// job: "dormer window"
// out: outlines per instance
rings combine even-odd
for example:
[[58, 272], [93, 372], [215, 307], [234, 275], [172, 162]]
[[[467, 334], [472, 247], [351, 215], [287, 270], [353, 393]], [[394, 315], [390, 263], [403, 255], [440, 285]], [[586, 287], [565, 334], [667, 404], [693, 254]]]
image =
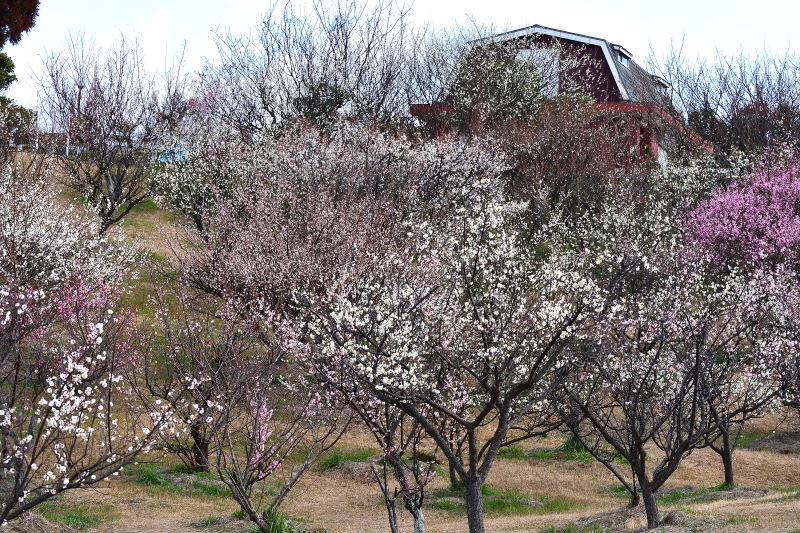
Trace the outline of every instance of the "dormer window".
[[630, 52], [620, 45], [612, 45], [613, 49], [617, 52], [618, 56], [618, 62], [625, 66], [629, 66], [629, 61], [632, 57], [632, 54]]
[[666, 91], [670, 86], [669, 82], [660, 76], [656, 75], [652, 75], [653, 80], [655, 81], [658, 86], [662, 91]]

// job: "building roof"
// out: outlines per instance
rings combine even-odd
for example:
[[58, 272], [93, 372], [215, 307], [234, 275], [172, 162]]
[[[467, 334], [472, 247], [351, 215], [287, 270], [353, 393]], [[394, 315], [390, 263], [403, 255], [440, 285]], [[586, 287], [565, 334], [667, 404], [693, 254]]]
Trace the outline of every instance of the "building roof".
[[[604, 57], [609, 67], [618, 90], [623, 101], [656, 103], [660, 105], [668, 104], [668, 98], [662, 89], [669, 85], [664, 79], [652, 75], [632, 60], [632, 54], [621, 45], [610, 42], [604, 39], [577, 33], [560, 30], [539, 25], [533, 25], [522, 28], [475, 40], [468, 43], [468, 47], [479, 47], [485, 44], [505, 41], [533, 35], [546, 35], [558, 38], [600, 47]], [[621, 56], [627, 59], [624, 65]]]

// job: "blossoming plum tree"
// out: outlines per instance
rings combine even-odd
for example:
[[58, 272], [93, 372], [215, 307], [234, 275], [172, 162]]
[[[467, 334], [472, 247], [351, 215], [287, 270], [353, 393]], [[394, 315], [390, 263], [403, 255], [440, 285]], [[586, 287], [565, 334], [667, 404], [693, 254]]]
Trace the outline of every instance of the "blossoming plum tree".
[[[205, 284], [247, 309], [266, 309], [282, 314], [295, 327], [305, 327], [296, 348], [317, 379], [341, 391], [357, 383], [367, 403], [382, 402], [400, 411], [420, 425], [443, 454], [459, 481], [465, 485], [471, 531], [484, 531], [481, 489], [500, 447], [519, 439], [554, 426], [547, 394], [559, 376], [565, 345], [585, 324], [588, 309], [602, 300], [581, 253], [557, 251], [539, 256], [529, 241], [542, 242], [544, 235], [531, 236], [524, 225], [524, 207], [504, 200], [503, 163], [486, 146], [448, 138], [418, 146], [360, 128], [344, 126], [329, 138], [313, 131], [299, 131], [276, 142], [274, 163], [257, 188], [262, 194], [245, 191], [250, 203], [234, 201], [235, 213], [222, 207], [204, 248], [189, 266], [194, 276], [213, 273]], [[459, 437], [452, 439], [454, 426]]]
[[[589, 310], [602, 304], [602, 295], [579, 260], [569, 254], [551, 253], [539, 260], [525, 237], [519, 209], [502, 201], [502, 183], [488, 175], [474, 183], [449, 221], [438, 219], [435, 227], [419, 222], [407, 231], [414, 236], [405, 248], [385, 258], [379, 272], [361, 271], [332, 287], [339, 289], [315, 303], [310, 295], [310, 332], [316, 340], [310, 359], [324, 379], [336, 380], [343, 373], [364, 384], [375, 397], [398, 408], [419, 423], [438, 446], [464, 486], [470, 531], [484, 531], [481, 488], [501, 447], [554, 427], [548, 395], [560, 376], [567, 344], [584, 329]], [[454, 425], [463, 436], [464, 449], [453, 448], [447, 432]]]
[[800, 257], [800, 167], [794, 162], [778, 168], [767, 167], [759, 169], [741, 182], [717, 191], [708, 199], [697, 206], [688, 217], [689, 236], [692, 241], [710, 253], [714, 260], [722, 266], [732, 265], [750, 268], [783, 263], [795, 264]]
[[[767, 272], [755, 277], [737, 273], [716, 280], [709, 259], [686, 242], [681, 224], [682, 186], [679, 175], [652, 176], [644, 202], [616, 201], [586, 218], [586, 226], [576, 227], [566, 246], [583, 243], [591, 249], [600, 277], [615, 280], [608, 287], [611, 297], [607, 306], [593, 318], [592, 334], [570, 348], [576, 352], [573, 364], [574, 375], [564, 385], [566, 412], [563, 416], [575, 434], [624, 485], [635, 501], [643, 499], [649, 528], [659, 524], [655, 491], [667, 480], [687, 454], [722, 437], [726, 472], [732, 483], [731, 450], [725, 432], [773, 406], [780, 377], [777, 372], [786, 355], [783, 344], [769, 325], [778, 283]], [[612, 459], [619, 454], [630, 467], [630, 479]], [[630, 183], [627, 192], [642, 191], [642, 183]], [[652, 472], [648, 472], [647, 458], [658, 460]], [[612, 455], [604, 453], [602, 443], [612, 446]]]
[[45, 183], [7, 171], [0, 175], [0, 412], [0, 491], [2, 499], [0, 522], [10, 520], [64, 490], [90, 485], [113, 475], [151, 445], [159, 427], [170, 424], [170, 410], [121, 410], [132, 392], [124, 378], [127, 369], [136, 359], [129, 314], [115, 311], [122, 286], [120, 277], [130, 266], [133, 253], [97, 235], [97, 224], [62, 206]]

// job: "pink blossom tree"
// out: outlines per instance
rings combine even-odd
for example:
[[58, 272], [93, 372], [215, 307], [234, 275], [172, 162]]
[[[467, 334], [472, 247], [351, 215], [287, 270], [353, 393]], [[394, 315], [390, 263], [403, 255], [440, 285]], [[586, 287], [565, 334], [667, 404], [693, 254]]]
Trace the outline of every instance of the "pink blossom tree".
[[[214, 434], [216, 441], [216, 471], [222, 480], [230, 489], [241, 509], [261, 531], [271, 531], [279, 512], [279, 507], [291, 490], [313, 464], [336, 444], [348, 427], [351, 420], [350, 413], [315, 383], [308, 383], [304, 376], [294, 375], [289, 371], [274, 375], [274, 368], [251, 365], [247, 370], [251, 378], [244, 383], [249, 387], [230, 391], [222, 403], [223, 422], [220, 430]], [[280, 479], [281, 483], [276, 495], [269, 495], [263, 481], [268, 478]], [[240, 400], [246, 403], [239, 409], [228, 408], [230, 400]]]
[[700, 203], [689, 215], [687, 222], [690, 240], [710, 254], [715, 262], [722, 266], [739, 266], [751, 268], [782, 263], [795, 264], [800, 256], [800, 167], [794, 162], [778, 168], [766, 166], [757, 170], [743, 180], [713, 193], [710, 198]]

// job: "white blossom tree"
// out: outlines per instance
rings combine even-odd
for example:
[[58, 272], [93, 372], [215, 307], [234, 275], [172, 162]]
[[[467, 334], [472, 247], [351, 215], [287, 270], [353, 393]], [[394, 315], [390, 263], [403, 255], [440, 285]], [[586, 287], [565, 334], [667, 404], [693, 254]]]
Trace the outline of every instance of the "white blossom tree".
[[0, 175], [0, 413], [0, 521], [7, 522], [64, 490], [91, 485], [113, 475], [153, 443], [155, 436], [172, 422], [169, 408], [129, 409], [129, 402], [135, 395], [126, 374], [138, 357], [130, 314], [118, 311], [117, 302], [123, 288], [121, 276], [131, 267], [132, 252], [97, 235], [97, 223], [64, 206], [45, 182], [7, 171]]
[[[464, 486], [470, 532], [484, 531], [481, 489], [500, 447], [551, 429], [556, 425], [549, 400], [552, 388], [559, 382], [567, 344], [585, 328], [590, 309], [602, 305], [602, 295], [579, 259], [570, 254], [551, 253], [539, 259], [523, 228], [519, 207], [502, 201], [501, 182], [490, 176], [472, 185], [449, 221], [437, 220], [435, 228], [419, 220], [406, 230], [412, 236], [404, 247], [384, 257], [379, 271], [355, 270], [355, 275], [328, 286], [335, 289], [320, 300], [309, 294], [310, 332], [315, 341], [308, 357], [323, 379], [335, 381], [343, 374], [360, 383], [377, 398], [398, 408], [419, 423], [434, 441]], [[448, 437], [452, 426], [458, 427], [464, 446], [455, 448]]]
[[[719, 437], [728, 478], [732, 450], [725, 434], [748, 419], [764, 414], [776, 401], [780, 376], [778, 372], [786, 357], [785, 345], [770, 325], [776, 306], [774, 298], [780, 283], [764, 272], [753, 276], [737, 273], [718, 279], [709, 256], [693, 248], [684, 235], [682, 220], [687, 206], [686, 191], [706, 191], [705, 179], [693, 170], [651, 176], [644, 184], [641, 179], [620, 185], [614, 200], [569, 228], [561, 246], [585, 246], [592, 255], [598, 279], [609, 290], [609, 303], [593, 317], [591, 334], [569, 348], [574, 354], [571, 377], [564, 382], [563, 418], [588, 449], [623, 483], [635, 503], [643, 499], [649, 528], [658, 526], [659, 518], [655, 494], [689, 453], [708, 444], [716, 448]], [[626, 459], [626, 468], [612, 461], [617, 455]], [[656, 458], [656, 466], [651, 470], [647, 459]], [[610, 455], [603, 446], [611, 446]]]

